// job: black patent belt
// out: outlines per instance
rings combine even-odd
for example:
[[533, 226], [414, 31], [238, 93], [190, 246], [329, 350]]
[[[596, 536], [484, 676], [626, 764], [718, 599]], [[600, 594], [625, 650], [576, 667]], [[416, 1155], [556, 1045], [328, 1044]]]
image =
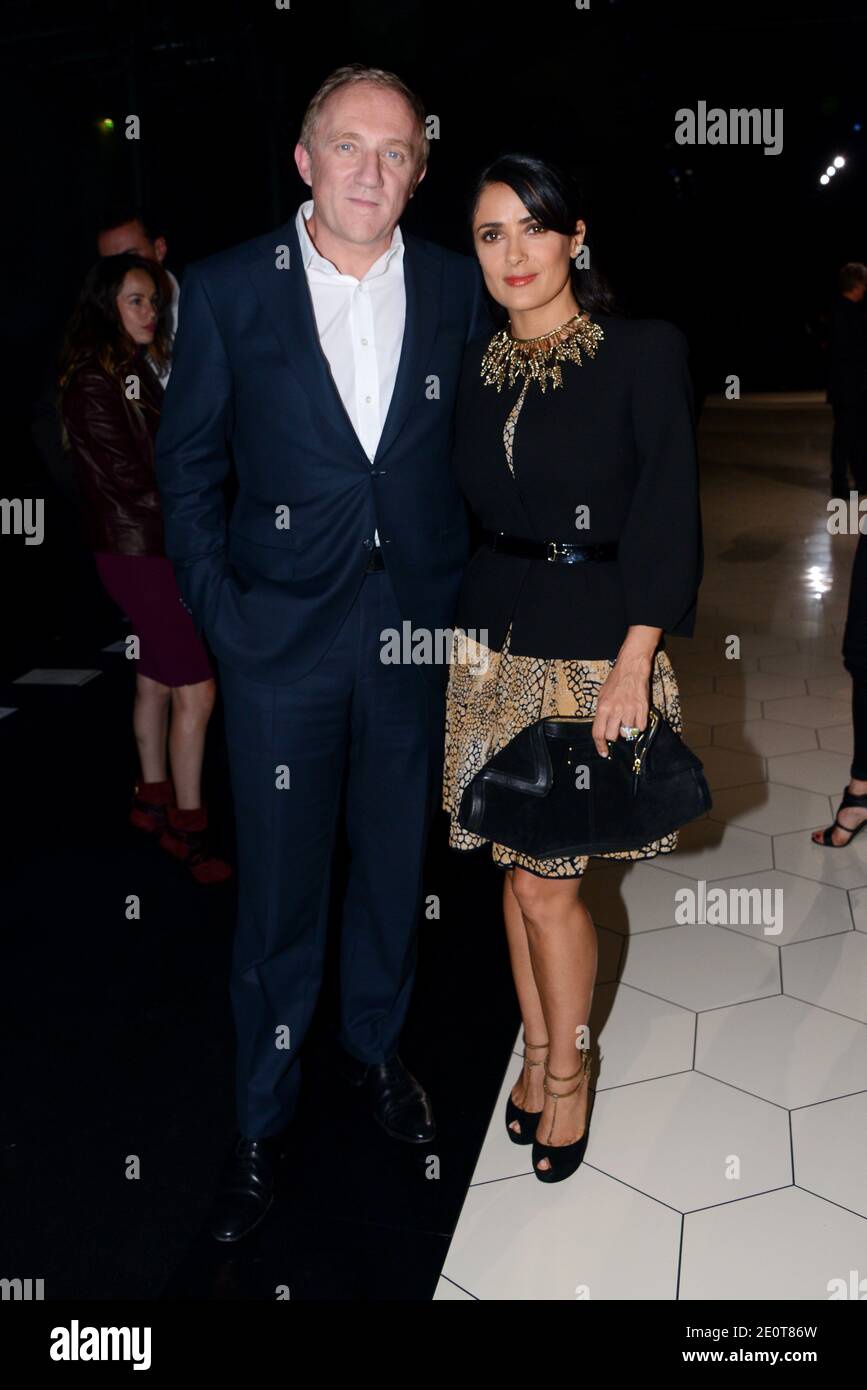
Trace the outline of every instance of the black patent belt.
[[542, 559], [554, 563], [573, 564], [588, 561], [608, 561], [616, 559], [618, 548], [617, 541], [584, 545], [571, 542], [549, 541], [539, 541], [485, 531], [484, 539], [489, 548], [497, 553], [510, 554], [521, 558]]

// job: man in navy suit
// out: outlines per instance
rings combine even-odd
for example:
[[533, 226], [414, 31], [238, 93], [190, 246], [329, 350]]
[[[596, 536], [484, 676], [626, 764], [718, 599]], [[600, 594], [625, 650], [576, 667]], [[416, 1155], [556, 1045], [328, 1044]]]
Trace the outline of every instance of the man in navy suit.
[[[184, 602], [218, 658], [238, 832], [239, 908], [230, 986], [237, 1034], [237, 1135], [226, 1164], [210, 1229], [218, 1240], [235, 1241], [260, 1221], [273, 1201], [276, 1168], [300, 1089], [299, 1055], [321, 984], [331, 862], [344, 774], [351, 862], [341, 925], [341, 1068], [391, 1137], [426, 1144], [435, 1132], [429, 1099], [397, 1055], [413, 982], [425, 842], [441, 776], [445, 663], [422, 665], [382, 660], [394, 631], [448, 632], [469, 544], [465, 508], [449, 465], [452, 413], [465, 343], [491, 328], [476, 261], [401, 233], [398, 221], [426, 170], [427, 146], [423, 104], [394, 74], [354, 65], [333, 72], [310, 102], [294, 157], [313, 197], [278, 231], [188, 267], [182, 288], [178, 340], [157, 443], [157, 468], [170, 555]], [[228, 519], [222, 484], [233, 467], [238, 491]]]

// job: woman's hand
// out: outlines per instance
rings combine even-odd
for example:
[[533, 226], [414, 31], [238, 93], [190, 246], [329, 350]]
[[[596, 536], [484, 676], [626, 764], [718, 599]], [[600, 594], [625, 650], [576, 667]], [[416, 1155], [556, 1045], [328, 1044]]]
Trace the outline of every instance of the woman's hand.
[[612, 669], [599, 691], [596, 714], [592, 726], [592, 736], [598, 752], [604, 757], [608, 756], [607, 740], [616, 741], [620, 735], [620, 725], [644, 730], [648, 722], [650, 699], [650, 682], [654, 655], [662, 629], [635, 626], [630, 628]]

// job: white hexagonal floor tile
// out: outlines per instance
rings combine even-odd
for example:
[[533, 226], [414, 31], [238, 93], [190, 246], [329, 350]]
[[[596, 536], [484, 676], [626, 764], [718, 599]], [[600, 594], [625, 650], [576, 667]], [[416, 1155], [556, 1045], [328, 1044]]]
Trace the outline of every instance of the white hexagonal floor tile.
[[600, 983], [617, 980], [618, 976], [623, 949], [623, 939], [622, 935], [601, 925], [594, 919], [597, 929], [598, 956], [597, 967], [597, 979]]
[[762, 719], [718, 725], [712, 731], [712, 745], [766, 757], [815, 749], [817, 745], [816, 731], [803, 727]]
[[[779, 946], [799, 940], [808, 940], [852, 929], [852, 919], [848, 898], [844, 890], [776, 870], [771, 870], [708, 882], [706, 891], [721, 887], [729, 893], [728, 928]], [[748, 902], [742, 897], [744, 893], [753, 895]], [[763, 894], [760, 901], [754, 896], [757, 892]]]
[[658, 856], [648, 861], [657, 872], [670, 872], [694, 879], [713, 879], [770, 868], [774, 866], [771, 837], [737, 827], [724, 825], [704, 817], [685, 825], [679, 832], [678, 848], [672, 853]]
[[798, 831], [773, 837], [774, 867], [846, 889], [867, 886], [867, 835], [861, 834], [844, 847], [828, 847], [812, 842], [809, 832]]
[[726, 657], [723, 640], [721, 638], [717, 649], [709, 652], [686, 652], [678, 653], [676, 661], [672, 663], [676, 673], [680, 671], [719, 677], [731, 674], [735, 670], [742, 672], [748, 670], [756, 670], [758, 665], [756, 658], [730, 659]]
[[797, 1185], [867, 1218], [867, 1088], [859, 1094], [795, 1110], [791, 1117], [795, 1181]]
[[[729, 627], [729, 631], [741, 637], [748, 634], [749, 618], [755, 616], [758, 595], [753, 594], [739, 602], [729, 599], [724, 603], [723, 608]], [[762, 601], [764, 608], [772, 616], [791, 616], [790, 606], [778, 595], [767, 595]]]
[[764, 701], [775, 698], [798, 696], [807, 693], [805, 680], [801, 678], [756, 672], [721, 676], [716, 677], [716, 687], [719, 693], [733, 696], [737, 698], [746, 698]]
[[[741, 638], [741, 657], [761, 657], [798, 652], [797, 639], [790, 635], [783, 635], [779, 633], [746, 633]], [[751, 594], [756, 597], [756, 591], [754, 587]], [[771, 597], [775, 587], [771, 588]]]
[[745, 721], [759, 718], [763, 710], [759, 701], [715, 693], [691, 695], [683, 703], [684, 711], [693, 719], [712, 724], [719, 724]]
[[784, 995], [779, 995], [702, 1013], [698, 1018], [695, 1069], [789, 1109], [863, 1090], [867, 1073], [867, 1025]]
[[784, 675], [799, 676], [808, 679], [824, 676], [838, 676], [841, 663], [839, 658], [836, 659], [810, 653], [799, 652], [786, 654], [759, 657], [759, 669], [765, 672]]
[[778, 722], [791, 723], [815, 729], [836, 724], [847, 724], [851, 719], [851, 704], [842, 700], [833, 700], [818, 696], [803, 695], [763, 701], [763, 713], [767, 718]]
[[712, 693], [714, 688], [714, 676], [680, 671], [676, 676], [680, 696], [690, 696], [696, 694]]
[[602, 924], [612, 932], [633, 935], [676, 924], [676, 890], [682, 886], [689, 886], [693, 880], [674, 874], [660, 875], [653, 870], [652, 861], [636, 862], [632, 864], [600, 867], [599, 860], [593, 862], [581, 890], [582, 898], [597, 925]]
[[[532, 1175], [470, 1187], [441, 1273], [479, 1299], [537, 1301], [589, 1299], [670, 1300], [676, 1297], [681, 1218], [678, 1213], [596, 1170], [589, 1161], [596, 1132], [591, 1132], [584, 1164], [568, 1181], [545, 1186]], [[635, 1147], [635, 1133], [628, 1142]]]
[[867, 887], [861, 887], [851, 890], [848, 894], [855, 930], [867, 932]]
[[852, 681], [845, 669], [841, 669], [839, 676], [826, 676], [807, 679], [807, 693], [812, 696], [828, 698], [839, 700], [850, 701], [852, 693]]
[[817, 731], [820, 748], [846, 755], [847, 764], [851, 764], [854, 747], [854, 734], [851, 724], [830, 726]]
[[812, 655], [822, 657], [835, 659], [842, 664], [842, 643], [839, 635], [829, 634], [817, 634], [811, 639], [804, 639], [798, 642], [799, 650]]
[[769, 782], [759, 782], [748, 785], [719, 790], [713, 797], [713, 806], [709, 813], [710, 818], [771, 835], [785, 833], [791, 830], [813, 828], [827, 822], [829, 811], [828, 797], [809, 791], [779, 786]]
[[826, 632], [830, 632], [832, 623], [846, 617], [847, 609], [847, 601], [841, 593], [839, 600], [832, 602], [824, 602], [821, 595], [814, 594], [803, 597], [790, 607], [790, 615], [799, 618], [819, 617], [823, 620]]
[[710, 790], [734, 786], [739, 786], [764, 780], [765, 772], [765, 760], [757, 755], [736, 752], [732, 750], [710, 746], [701, 752], [701, 759]]
[[711, 744], [712, 725], [691, 720], [685, 718], [682, 737], [687, 746], [695, 750]]
[[479, 1301], [470, 1294], [442, 1276], [439, 1277], [433, 1296], [433, 1301]]
[[695, 1016], [693, 1012], [621, 983], [617, 985], [605, 985], [595, 989], [591, 1014], [591, 1035], [598, 1037], [601, 1054], [594, 1084], [601, 1091], [691, 1069], [694, 1044]]
[[784, 636], [793, 637], [797, 641], [821, 636], [825, 629], [825, 625], [819, 621], [810, 621], [806, 619], [796, 619], [789, 617], [757, 622], [755, 628], [757, 635]]
[[689, 1214], [684, 1221], [679, 1299], [686, 1300], [741, 1300], [762, 1303], [779, 1300], [827, 1301], [837, 1279], [848, 1281], [851, 1268], [863, 1272], [867, 1265], [867, 1224], [864, 1220], [796, 1187], [791, 1187]]
[[684, 638], [669, 634], [665, 635], [665, 647], [673, 663], [676, 664], [678, 656], [685, 652], [703, 652], [716, 651], [718, 647], [718, 636], [712, 632], [704, 630], [703, 624], [700, 631], [698, 627], [692, 637]]
[[[841, 791], [842, 787], [849, 783], [851, 758], [823, 748], [769, 757], [767, 765], [768, 781], [790, 787], [797, 787], [830, 796]], [[820, 733], [831, 732], [823, 729]]]
[[853, 930], [815, 940], [790, 944], [782, 948], [783, 985], [786, 994], [834, 1011], [867, 1024], [867, 936]]
[[[521, 1058], [512, 1056], [506, 1069], [472, 1178], [472, 1183], [479, 1184], [528, 1174], [532, 1177], [531, 1147], [513, 1143], [507, 1136], [505, 1124], [505, 1110], [507, 1098], [521, 1071]], [[531, 1051], [530, 1058], [537, 1058], [539, 1054]]]
[[[778, 1186], [792, 1181], [788, 1117], [785, 1110], [731, 1087], [691, 1072], [597, 1093], [587, 1153], [595, 1167], [682, 1212]], [[726, 1177], [732, 1153], [741, 1158], [742, 1176], [737, 1182]]]
[[646, 933], [630, 940], [621, 971], [621, 981], [685, 1008], [694, 1010], [711, 1009], [776, 993], [780, 990], [779, 955], [776, 946], [721, 927], [695, 923]]

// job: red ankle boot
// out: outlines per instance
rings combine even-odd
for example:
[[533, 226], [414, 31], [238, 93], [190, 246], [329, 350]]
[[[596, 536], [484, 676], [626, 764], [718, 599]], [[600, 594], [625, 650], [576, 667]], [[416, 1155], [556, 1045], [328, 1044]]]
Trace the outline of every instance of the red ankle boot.
[[202, 884], [222, 882], [231, 877], [232, 870], [229, 864], [212, 853], [207, 843], [208, 818], [206, 805], [192, 809], [181, 809], [171, 805], [167, 812], [168, 825], [158, 838], [161, 847], [187, 865], [192, 876]]
[[174, 793], [171, 780], [156, 782], [138, 781], [135, 786], [128, 819], [132, 825], [148, 834], [155, 834], [166, 829], [168, 822], [167, 813], [170, 806], [174, 805]]

